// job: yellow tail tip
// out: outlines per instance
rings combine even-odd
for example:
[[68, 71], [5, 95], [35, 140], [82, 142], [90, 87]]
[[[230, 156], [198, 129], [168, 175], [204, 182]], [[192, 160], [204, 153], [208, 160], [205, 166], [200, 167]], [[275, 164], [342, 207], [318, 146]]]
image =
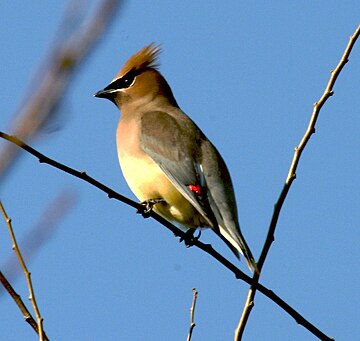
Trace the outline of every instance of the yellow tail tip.
[[247, 264], [251, 272], [255, 273], [259, 275], [260, 275], [260, 272], [257, 266], [257, 264], [253, 258], [249, 259], [246, 258]]

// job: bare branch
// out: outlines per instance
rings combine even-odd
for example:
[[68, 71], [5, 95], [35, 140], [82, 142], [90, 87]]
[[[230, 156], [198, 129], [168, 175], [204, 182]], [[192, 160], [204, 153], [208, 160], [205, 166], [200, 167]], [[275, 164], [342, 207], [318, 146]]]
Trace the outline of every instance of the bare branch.
[[[289, 190], [296, 177], [296, 171], [301, 155], [307, 144], [311, 136], [315, 131], [315, 125], [322, 107], [329, 97], [333, 96], [333, 88], [337, 78], [348, 61], [348, 59], [354, 45], [360, 34], [360, 24], [351, 37], [337, 66], [331, 73], [330, 78], [324, 92], [319, 101], [314, 104], [314, 108], [306, 131], [299, 144], [295, 149], [293, 158], [284, 186], [276, 203], [266, 239], [257, 265], [260, 272], [267, 256], [269, 250], [274, 239], [275, 230], [282, 206], [287, 196]], [[260, 275], [255, 273], [253, 277], [253, 283], [250, 287], [244, 309], [235, 333], [235, 340], [241, 340], [248, 319], [251, 311], [254, 305], [254, 300]]]
[[[51, 159], [23, 142], [16, 137], [12, 136], [0, 131], [0, 137], [5, 139], [17, 145], [29, 153], [38, 158], [41, 163], [45, 163], [76, 177], [94, 186], [107, 194], [109, 198], [113, 198], [125, 203], [130, 206], [137, 209], [140, 213], [144, 209], [142, 205], [116, 192], [88, 175], [84, 172], [81, 172], [67, 166]], [[258, 282], [254, 287], [278, 305], [298, 322], [316, 336], [323, 340], [332, 340], [324, 334], [272, 291], [265, 287]], [[205, 244], [195, 238], [191, 243], [210, 255], [235, 275], [237, 279], [240, 279], [249, 284], [253, 284], [253, 278], [248, 276], [232, 263], [220, 254], [209, 244]], [[167, 228], [176, 236], [185, 239], [187, 234], [168, 221], [153, 211], [149, 211], [149, 215], [154, 219]]]
[[[2, 272], [0, 270], [0, 281], [5, 289], [13, 299], [19, 308], [22, 313], [25, 320], [34, 330], [37, 334], [39, 334], [38, 330], [39, 332], [38, 326], [36, 322], [22, 300], [20, 296], [14, 289]], [[43, 332], [44, 338], [45, 341], [48, 341], [48, 339], [45, 333], [46, 332]]]
[[0, 210], [7, 224], [8, 229], [12, 240], [13, 246], [12, 246], [17, 256], [26, 278], [27, 283], [29, 291], [29, 300], [31, 301], [33, 308], [36, 317], [39, 337], [39, 341], [44, 341], [43, 320], [40, 313], [36, 300], [32, 284], [31, 278], [31, 274], [28, 270], [17, 243], [15, 235], [12, 227], [11, 220], [8, 216], [0, 200]]
[[190, 326], [188, 335], [187, 340], [187, 341], [191, 341], [192, 334], [194, 329], [196, 325], [194, 321], [195, 308], [197, 299], [198, 292], [197, 292], [196, 288], [194, 288], [192, 289], [193, 293], [193, 299], [192, 304], [190, 310]]

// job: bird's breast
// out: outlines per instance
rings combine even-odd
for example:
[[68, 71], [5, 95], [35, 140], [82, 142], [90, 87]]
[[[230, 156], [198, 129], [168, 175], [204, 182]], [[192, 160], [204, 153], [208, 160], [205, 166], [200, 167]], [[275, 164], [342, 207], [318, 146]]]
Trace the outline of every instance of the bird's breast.
[[201, 215], [196, 210], [176, 188], [161, 169], [150, 156], [141, 149], [140, 142], [140, 124], [137, 124], [136, 120], [125, 121], [119, 123], [116, 136], [118, 156], [121, 169], [124, 177], [129, 186], [132, 191], [140, 201], [151, 199], [164, 199], [166, 203], [160, 203], [155, 205], [154, 210], [169, 220], [175, 220], [188, 227], [196, 227], [203, 226]]
[[157, 165], [140, 147], [140, 138], [139, 125], [136, 120], [124, 121], [120, 121], [117, 131], [117, 149], [120, 166], [124, 176], [130, 188], [138, 198], [142, 201], [147, 199], [154, 198], [154, 195], [158, 195], [155, 184], [159, 181], [163, 182], [164, 175], [161, 170]]

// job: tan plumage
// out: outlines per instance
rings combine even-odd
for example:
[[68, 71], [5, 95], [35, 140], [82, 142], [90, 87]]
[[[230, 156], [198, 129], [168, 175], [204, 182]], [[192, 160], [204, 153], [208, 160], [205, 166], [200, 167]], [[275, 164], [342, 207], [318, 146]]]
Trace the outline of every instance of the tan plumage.
[[256, 269], [256, 263], [241, 233], [238, 221], [236, 203], [230, 175], [224, 161], [216, 149], [191, 119], [181, 111], [166, 80], [158, 71], [158, 62], [159, 46], [150, 44], [139, 51], [128, 60], [109, 86], [96, 93], [95, 96], [110, 99], [122, 112], [118, 127], [116, 140], [120, 165], [124, 176], [130, 188], [141, 201], [153, 199], [164, 199], [153, 207], [155, 211], [170, 221], [176, 221], [187, 228], [210, 227], [222, 238], [238, 257], [238, 252], [243, 254], [250, 268]]

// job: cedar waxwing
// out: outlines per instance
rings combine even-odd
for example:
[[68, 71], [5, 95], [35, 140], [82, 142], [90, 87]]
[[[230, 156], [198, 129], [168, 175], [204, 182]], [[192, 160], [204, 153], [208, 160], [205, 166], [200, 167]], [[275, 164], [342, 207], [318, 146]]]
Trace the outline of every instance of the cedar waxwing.
[[98, 91], [94, 96], [110, 99], [122, 112], [116, 135], [118, 157], [123, 174], [130, 188], [138, 199], [152, 207], [159, 214], [170, 221], [175, 221], [187, 228], [211, 227], [226, 243], [239, 259], [239, 252], [244, 255], [250, 269], [257, 269], [255, 261], [240, 229], [234, 192], [229, 172], [221, 155], [195, 123], [180, 109], [167, 82], [158, 70], [158, 58], [160, 47], [150, 44], [139, 51], [129, 59], [111, 83], [102, 90]]

